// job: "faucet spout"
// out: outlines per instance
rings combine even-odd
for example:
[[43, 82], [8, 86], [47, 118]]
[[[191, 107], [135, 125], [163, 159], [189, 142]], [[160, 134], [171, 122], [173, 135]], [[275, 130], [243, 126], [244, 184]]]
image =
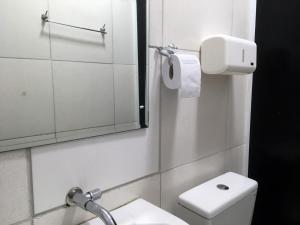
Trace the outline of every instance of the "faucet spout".
[[76, 205], [82, 208], [83, 209], [88, 211], [92, 213], [101, 219], [105, 224], [106, 225], [117, 225], [116, 221], [115, 220], [108, 210], [107, 210], [93, 201], [101, 198], [101, 191], [98, 189], [93, 190], [88, 192], [84, 194], [81, 188], [75, 187], [76, 188], [72, 188], [68, 193], [66, 199], [67, 205], [72, 206]]
[[90, 201], [86, 203], [85, 209], [90, 212], [94, 214], [100, 218], [106, 225], [117, 225], [117, 224], [113, 217], [109, 212], [109, 211], [92, 201]]

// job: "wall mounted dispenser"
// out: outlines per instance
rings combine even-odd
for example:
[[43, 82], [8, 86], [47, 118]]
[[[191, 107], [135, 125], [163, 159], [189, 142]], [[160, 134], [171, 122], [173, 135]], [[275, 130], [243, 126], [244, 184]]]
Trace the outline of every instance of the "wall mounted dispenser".
[[215, 35], [207, 38], [203, 40], [201, 47], [201, 59], [202, 71], [207, 74], [235, 75], [245, 75], [250, 74], [254, 72], [256, 68], [256, 63], [257, 47], [254, 42], [230, 36], [224, 35]]

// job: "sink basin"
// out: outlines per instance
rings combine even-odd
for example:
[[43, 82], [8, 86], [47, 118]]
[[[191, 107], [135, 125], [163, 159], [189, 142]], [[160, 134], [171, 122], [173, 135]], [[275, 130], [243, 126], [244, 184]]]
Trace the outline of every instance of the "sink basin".
[[[142, 199], [138, 199], [134, 201], [117, 209], [112, 211], [111, 213], [118, 225], [188, 225], [187, 223], [173, 215], [154, 205]], [[96, 218], [81, 225], [105, 225], [99, 218]]]

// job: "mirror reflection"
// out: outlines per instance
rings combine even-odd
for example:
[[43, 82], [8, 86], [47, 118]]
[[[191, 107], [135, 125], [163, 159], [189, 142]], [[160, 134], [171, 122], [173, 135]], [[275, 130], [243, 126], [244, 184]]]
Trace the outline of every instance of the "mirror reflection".
[[145, 1], [131, 0], [29, 0], [25, 1], [11, 0], [1, 0], [0, 5], [0, 25], [1, 29], [0, 46], [0, 151], [4, 151], [21, 148], [101, 135], [146, 127], [145, 114], [146, 90], [145, 55], [146, 47], [145, 38], [146, 28]]

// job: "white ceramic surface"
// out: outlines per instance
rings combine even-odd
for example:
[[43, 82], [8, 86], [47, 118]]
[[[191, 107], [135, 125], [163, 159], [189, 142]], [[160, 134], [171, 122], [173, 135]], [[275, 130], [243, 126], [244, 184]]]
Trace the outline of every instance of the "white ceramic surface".
[[[139, 225], [148, 225], [152, 224], [161, 225], [188, 225], [187, 223], [171, 214], [149, 203], [142, 199], [138, 199], [134, 201], [111, 212], [116, 221], [120, 225], [128, 225], [132, 224]], [[105, 224], [99, 219], [97, 218], [93, 220], [83, 224], [84, 225], [101, 225]]]
[[180, 207], [177, 200], [179, 195], [188, 190], [212, 178], [221, 174], [224, 170], [225, 156], [226, 152], [221, 152], [194, 162], [172, 169], [162, 173], [161, 189], [162, 195], [161, 204], [162, 208], [176, 215]]
[[163, 171], [188, 163], [227, 149], [227, 143], [228, 135], [227, 130], [228, 108], [228, 87], [229, 81], [228, 77], [221, 76], [217, 77], [202, 75], [201, 94], [200, 98], [180, 98], [177, 94], [177, 90], [173, 90], [167, 89], [162, 83], [162, 94], [161, 103], [162, 107], [161, 134], [161, 167]]
[[[205, 218], [211, 219], [239, 201], [251, 193], [256, 192], [258, 185], [256, 181], [232, 172], [228, 172], [215, 178], [208, 181], [183, 193], [179, 197], [179, 203], [185, 207]], [[217, 185], [226, 185], [228, 189], [219, 189]]]

